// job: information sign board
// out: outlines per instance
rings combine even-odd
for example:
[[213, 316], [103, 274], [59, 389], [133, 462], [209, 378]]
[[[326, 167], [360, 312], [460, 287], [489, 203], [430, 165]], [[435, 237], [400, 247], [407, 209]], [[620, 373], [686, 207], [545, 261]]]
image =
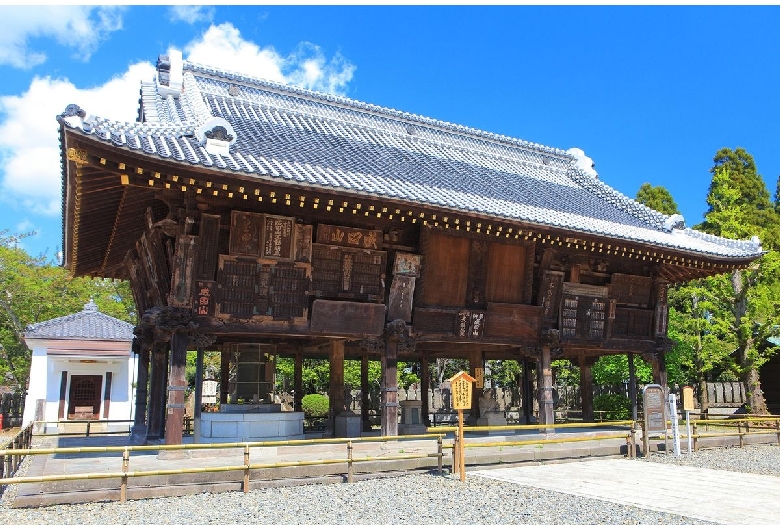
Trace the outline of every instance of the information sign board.
[[645, 432], [648, 434], [662, 434], [666, 432], [666, 411], [664, 391], [660, 385], [652, 384], [644, 386], [643, 393], [643, 409], [645, 421]]

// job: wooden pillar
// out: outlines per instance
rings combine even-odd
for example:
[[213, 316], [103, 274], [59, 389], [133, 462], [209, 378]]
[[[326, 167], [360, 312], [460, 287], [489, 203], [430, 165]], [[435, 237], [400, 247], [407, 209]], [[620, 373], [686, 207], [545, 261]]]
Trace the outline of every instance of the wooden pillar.
[[[472, 400], [469, 420], [471, 424], [475, 425], [477, 420], [479, 417], [479, 400], [483, 392], [483, 388], [477, 387], [477, 383], [475, 381], [472, 393]], [[469, 354], [469, 372], [472, 377], [477, 378], [477, 368], [484, 369], [483, 357], [480, 351], [471, 351]]]
[[581, 405], [583, 422], [594, 422], [593, 387], [592, 367], [594, 362], [594, 358], [588, 358], [582, 355], [579, 357], [580, 379]]
[[204, 348], [199, 346], [197, 349], [195, 381], [195, 390], [194, 409], [193, 413], [194, 417], [193, 428], [193, 433], [194, 443], [200, 443], [200, 428], [202, 401], [203, 381]]
[[105, 384], [103, 400], [103, 419], [109, 419], [111, 398], [112, 381], [113, 377], [113, 372], [106, 372], [105, 377]]
[[630, 353], [628, 355], [629, 383], [629, 397], [632, 408], [632, 417], [633, 421], [637, 421], [638, 413], [637, 406], [636, 378], [634, 360], [634, 354]]
[[335, 417], [339, 414], [345, 411], [346, 404], [345, 400], [344, 383], [344, 360], [345, 340], [330, 340], [329, 363], [329, 398], [332, 424], [335, 429]]
[[381, 436], [398, 436], [398, 397], [397, 374], [397, 355], [399, 338], [397, 333], [387, 333], [386, 338], [384, 355], [382, 357], [382, 364], [381, 368], [382, 372], [381, 405], [382, 412], [381, 423]]
[[148, 393], [149, 375], [150, 353], [151, 343], [141, 342], [139, 346], [135, 395], [134, 423], [131, 431], [133, 436], [137, 438], [145, 438], [147, 430], [147, 418]]
[[165, 381], [167, 377], [167, 366], [166, 357], [167, 343], [159, 342], [155, 342], [152, 349], [151, 358], [151, 375], [149, 397], [147, 428], [146, 435], [147, 440], [159, 440], [162, 436], [163, 415], [166, 402], [165, 389]]
[[421, 406], [422, 421], [425, 426], [429, 426], [431, 425], [429, 417], [430, 412], [429, 405], [430, 373], [430, 368], [428, 359], [425, 355], [421, 355], [420, 360]]
[[540, 357], [538, 368], [540, 374], [539, 379], [540, 384], [539, 393], [539, 424], [554, 424], [554, 418], [553, 387], [551, 361], [551, 353], [550, 346], [544, 344]]
[[229, 399], [230, 371], [230, 365], [231, 353], [228, 346], [223, 346], [221, 351], [220, 368], [220, 405], [227, 404]]
[[186, 329], [180, 328], [174, 331], [171, 338], [171, 363], [168, 390], [168, 402], [165, 432], [165, 445], [178, 445], [182, 443], [183, 418], [184, 414], [184, 394], [186, 387], [186, 377], [185, 373], [188, 338]]
[[533, 379], [531, 375], [531, 364], [527, 359], [523, 359], [522, 364], [522, 401], [523, 413], [527, 425], [532, 423], [534, 394], [533, 389]]
[[[62, 371], [61, 376], [59, 397], [58, 412], [58, 419], [67, 419], [66, 412], [66, 395], [68, 379], [68, 371]], [[40, 419], [45, 419], [45, 417]]]
[[370, 400], [369, 377], [369, 362], [367, 354], [363, 354], [361, 358], [361, 412], [362, 432], [370, 432], [372, 428], [370, 417]]
[[665, 395], [667, 392], [667, 387], [668, 381], [666, 368], [665, 355], [664, 353], [658, 353], [652, 361], [653, 375], [654, 383], [659, 385], [663, 388]]
[[302, 412], [303, 385], [302, 372], [303, 356], [302, 352], [299, 348], [295, 353], [294, 366], [294, 412]]

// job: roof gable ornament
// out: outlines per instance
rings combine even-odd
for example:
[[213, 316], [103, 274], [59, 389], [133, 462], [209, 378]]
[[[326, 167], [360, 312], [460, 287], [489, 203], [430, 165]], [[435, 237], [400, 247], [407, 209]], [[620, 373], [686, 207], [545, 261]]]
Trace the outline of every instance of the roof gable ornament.
[[75, 104], [69, 104], [62, 113], [58, 116], [58, 120], [66, 122], [70, 127], [81, 127], [87, 115], [85, 111], [79, 106]]
[[204, 146], [206, 150], [209, 154], [228, 155], [230, 147], [236, 141], [236, 135], [232, 126], [224, 118], [218, 117], [213, 117], [201, 125], [196, 131], [196, 137], [201, 146]]
[[595, 164], [591, 158], [586, 156], [583, 150], [578, 148], [570, 148], [566, 152], [574, 157], [574, 164], [575, 168], [581, 171], [586, 175], [594, 178], [598, 178], [598, 174], [595, 170]]
[[168, 55], [159, 55], [157, 63], [157, 88], [159, 95], [164, 97], [170, 95], [177, 97], [182, 94], [183, 80], [183, 62], [181, 50], [170, 49]]
[[685, 229], [685, 220], [683, 216], [679, 214], [673, 214], [667, 218], [664, 222], [664, 228], [668, 233], [675, 229], [680, 230]]

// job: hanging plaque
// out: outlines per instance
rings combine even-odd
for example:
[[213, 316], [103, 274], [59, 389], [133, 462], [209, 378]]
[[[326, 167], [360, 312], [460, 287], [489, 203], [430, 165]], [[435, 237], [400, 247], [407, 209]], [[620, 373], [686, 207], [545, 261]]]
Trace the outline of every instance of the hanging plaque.
[[294, 218], [266, 215], [264, 225], [264, 237], [263, 256], [267, 258], [288, 259], [292, 259], [295, 247], [294, 242]]

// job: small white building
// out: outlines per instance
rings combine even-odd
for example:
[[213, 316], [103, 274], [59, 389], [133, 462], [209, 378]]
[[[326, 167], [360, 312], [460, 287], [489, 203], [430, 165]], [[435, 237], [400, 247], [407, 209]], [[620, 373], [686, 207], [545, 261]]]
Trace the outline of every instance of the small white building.
[[[30, 325], [25, 329], [24, 340], [28, 348], [32, 350], [32, 361], [23, 419], [24, 426], [35, 420], [57, 422], [61, 420], [125, 420], [129, 423], [109, 423], [103, 430], [117, 431], [126, 430], [133, 420], [135, 396], [134, 379], [136, 372], [136, 356], [132, 353], [133, 325], [99, 312], [96, 305], [91, 299], [81, 312]], [[57, 423], [46, 423], [45, 432], [57, 432]]]

